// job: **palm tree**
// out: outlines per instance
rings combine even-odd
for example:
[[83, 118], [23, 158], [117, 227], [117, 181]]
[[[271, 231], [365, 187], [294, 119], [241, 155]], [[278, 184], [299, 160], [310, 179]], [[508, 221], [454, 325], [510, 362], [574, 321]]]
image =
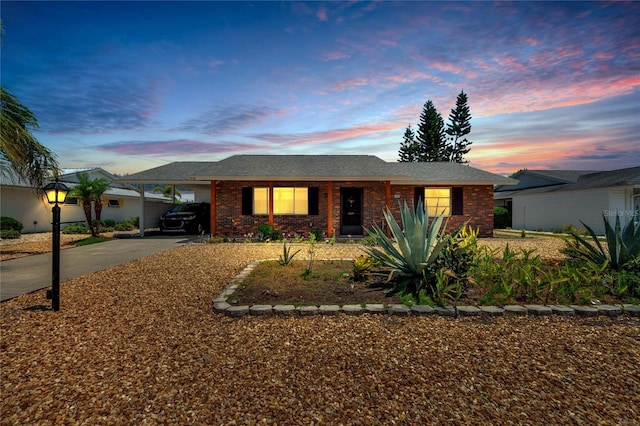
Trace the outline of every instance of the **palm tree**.
[[154, 193], [160, 193], [165, 197], [171, 197], [174, 204], [176, 203], [176, 197], [181, 199], [181, 194], [179, 190], [176, 189], [174, 185], [167, 185], [163, 186], [156, 187], [151, 191]]
[[89, 173], [77, 173], [78, 180], [78, 184], [71, 189], [68, 196], [75, 197], [81, 201], [86, 219], [92, 236], [97, 236], [92, 219], [92, 208], [93, 196], [92, 181], [89, 177]]
[[94, 204], [95, 216], [97, 225], [97, 232], [99, 232], [101, 221], [101, 214], [103, 206], [102, 196], [106, 191], [109, 187], [110, 183], [107, 179], [102, 178], [98, 178], [92, 181], [92, 193], [94, 200]]
[[[100, 227], [101, 213], [103, 205], [101, 198], [108, 188], [110, 183], [107, 179], [101, 178], [91, 179], [88, 173], [77, 173], [78, 180], [78, 184], [70, 191], [69, 195], [80, 199], [82, 203], [85, 216], [90, 228], [92, 236], [96, 237]], [[95, 227], [92, 220], [92, 204], [95, 211], [96, 223]]]
[[58, 175], [59, 167], [54, 154], [44, 146], [31, 134], [31, 130], [39, 128], [35, 115], [13, 95], [0, 86], [0, 160], [2, 172], [5, 176], [21, 178], [36, 188], [41, 188], [47, 180]]

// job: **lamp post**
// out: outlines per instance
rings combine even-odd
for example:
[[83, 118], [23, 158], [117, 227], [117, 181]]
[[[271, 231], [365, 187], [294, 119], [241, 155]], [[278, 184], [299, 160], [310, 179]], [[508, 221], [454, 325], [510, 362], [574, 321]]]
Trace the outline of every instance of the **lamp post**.
[[54, 204], [52, 211], [53, 215], [52, 258], [52, 290], [51, 294], [52, 304], [52, 309], [59, 312], [60, 300], [60, 208], [58, 204], [64, 204], [69, 190], [64, 184], [59, 182], [57, 178], [55, 182], [47, 184], [43, 189], [50, 204]]

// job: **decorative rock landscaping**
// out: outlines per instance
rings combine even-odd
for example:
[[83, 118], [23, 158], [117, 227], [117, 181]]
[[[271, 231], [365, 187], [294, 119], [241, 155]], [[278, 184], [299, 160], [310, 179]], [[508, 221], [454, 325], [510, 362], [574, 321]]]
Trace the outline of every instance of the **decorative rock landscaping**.
[[258, 264], [259, 260], [251, 263], [239, 274], [230, 283], [213, 301], [213, 311], [232, 317], [241, 317], [247, 315], [299, 315], [303, 316], [316, 315], [336, 315], [341, 313], [349, 315], [372, 314], [384, 314], [405, 316], [410, 315], [420, 316], [434, 314], [447, 317], [491, 316], [518, 315], [549, 316], [548, 315], [589, 317], [599, 316], [617, 317], [623, 314], [635, 317], [640, 317], [640, 306], [628, 304], [583, 306], [575, 305], [553, 305], [547, 306], [538, 304], [494, 306], [474, 306], [462, 305], [458, 306], [434, 307], [423, 305], [415, 305], [411, 306], [395, 304], [390, 305], [376, 304], [358, 304], [309, 306], [279, 305], [245, 305], [233, 306], [227, 302], [242, 282]]

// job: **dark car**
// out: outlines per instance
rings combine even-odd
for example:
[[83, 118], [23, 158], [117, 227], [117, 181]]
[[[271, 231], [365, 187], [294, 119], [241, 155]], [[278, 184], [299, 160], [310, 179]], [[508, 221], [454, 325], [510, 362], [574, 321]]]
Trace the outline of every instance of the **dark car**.
[[197, 233], [208, 232], [210, 223], [210, 204], [204, 202], [200, 203], [191, 203], [179, 204], [169, 211], [161, 216], [160, 221], [160, 231], [184, 231], [188, 233]]

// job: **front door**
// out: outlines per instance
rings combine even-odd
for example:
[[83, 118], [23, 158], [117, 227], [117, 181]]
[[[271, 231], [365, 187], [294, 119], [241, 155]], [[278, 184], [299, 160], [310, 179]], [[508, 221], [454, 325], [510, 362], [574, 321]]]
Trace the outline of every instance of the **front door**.
[[341, 188], [341, 222], [340, 235], [362, 235], [363, 231], [362, 227], [363, 223], [362, 221], [363, 189], [361, 188]]

